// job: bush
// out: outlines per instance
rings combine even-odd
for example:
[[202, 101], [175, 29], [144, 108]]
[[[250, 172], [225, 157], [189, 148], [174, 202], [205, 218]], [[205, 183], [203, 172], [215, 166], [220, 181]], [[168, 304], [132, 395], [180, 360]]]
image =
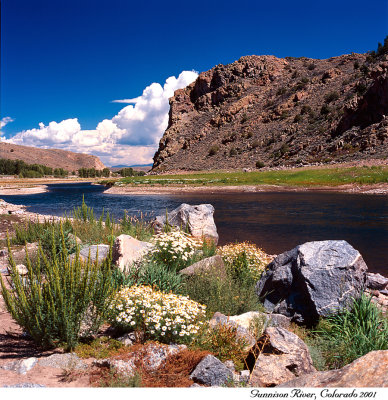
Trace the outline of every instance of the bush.
[[242, 256], [238, 261], [239, 265], [232, 266], [226, 265], [227, 269], [226, 276], [221, 276], [215, 271], [210, 271], [187, 278], [182, 291], [183, 294], [187, 295], [194, 300], [206, 305], [209, 317], [218, 311], [226, 315], [235, 315], [250, 311], [258, 310], [261, 308], [259, 300], [254, 291], [257, 281], [253, 278], [248, 266], [248, 262]]
[[259, 160], [256, 162], [256, 168], [260, 169], [261, 168], [265, 167], [265, 163], [263, 161]]
[[130, 267], [128, 271], [123, 272], [117, 268], [113, 273], [113, 279], [115, 288], [119, 289], [124, 286], [129, 287], [135, 285], [146, 285], [151, 286], [159, 290], [167, 293], [172, 292], [178, 292], [181, 290], [183, 282], [183, 277], [174, 270], [171, 270], [168, 266], [159, 264], [155, 262], [149, 262], [140, 266], [142, 267], [134, 266]]
[[301, 114], [297, 114], [294, 119], [294, 123], [298, 123], [302, 121], [303, 119], [303, 118]]
[[258, 140], [254, 140], [251, 145], [252, 148], [257, 148], [259, 145], [259, 141]]
[[329, 93], [325, 96], [325, 101], [326, 103], [330, 103], [339, 99], [339, 94], [337, 92], [333, 91]]
[[190, 347], [210, 351], [212, 354], [223, 362], [229, 360], [233, 361], [237, 370], [248, 369], [243, 362], [247, 355], [247, 351], [245, 349], [248, 343], [243, 338], [237, 336], [237, 327], [220, 324], [212, 329], [204, 325], [200, 332], [195, 338]]
[[195, 254], [195, 251], [201, 247], [199, 242], [185, 233], [180, 231], [173, 231], [171, 232], [167, 232], [161, 233], [155, 236], [152, 241], [154, 246], [149, 254], [148, 261], [167, 266], [172, 271], [176, 272], [190, 265]]
[[173, 294], [168, 294], [155, 290], [148, 286], [131, 286], [133, 287], [123, 289], [119, 292], [110, 308], [111, 312], [111, 324], [125, 331], [134, 330], [143, 331], [146, 338], [156, 340], [167, 343], [173, 342], [173, 343], [190, 341], [199, 330], [203, 322], [206, 307], [186, 297]]
[[207, 153], [211, 156], [215, 155], [219, 150], [219, 146], [217, 145], [212, 145], [209, 150], [209, 153]]
[[254, 280], [259, 280], [266, 266], [274, 259], [255, 245], [248, 242], [243, 242], [241, 243], [224, 245], [218, 249], [218, 254], [220, 254], [224, 260], [234, 271], [245, 268], [245, 263], [250, 273]]
[[326, 104], [325, 104], [321, 107], [320, 114], [322, 115], [326, 115], [330, 114], [331, 110], [329, 106]]
[[350, 363], [356, 359], [374, 350], [388, 350], [388, 320], [373, 302], [364, 294], [358, 299], [354, 300], [352, 308], [339, 313], [321, 321], [317, 328], [316, 333], [323, 351], [326, 362], [329, 368], [340, 368]]
[[235, 147], [232, 147], [229, 152], [229, 156], [236, 156], [238, 153]]
[[[39, 246], [40, 257], [37, 258], [36, 264], [32, 265], [27, 254], [26, 265], [29, 273], [24, 277], [20, 277], [9, 247], [10, 259], [10, 278], [8, 282], [11, 289], [7, 289], [3, 280], [1, 280], [1, 292], [8, 310], [14, 320], [28, 332], [36, 343], [45, 347], [54, 347], [62, 344], [68, 349], [74, 349], [81, 335], [95, 334], [104, 320], [113, 292], [110, 264], [110, 257], [101, 265], [93, 264], [88, 261], [86, 264], [80, 261], [78, 249], [74, 260], [70, 262], [66, 250], [58, 255], [55, 249], [55, 238], [53, 234], [53, 251], [49, 259], [45, 256], [41, 246]], [[65, 249], [65, 239], [62, 231], [62, 248]]]

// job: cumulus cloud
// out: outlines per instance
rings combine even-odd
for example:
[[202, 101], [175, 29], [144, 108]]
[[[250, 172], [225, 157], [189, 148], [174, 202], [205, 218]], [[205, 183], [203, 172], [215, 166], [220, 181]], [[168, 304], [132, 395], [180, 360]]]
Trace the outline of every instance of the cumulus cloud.
[[0, 121], [0, 136], [1, 136], [3, 132], [1, 131], [1, 127], [2, 128], [8, 124], [9, 123], [13, 122], [14, 120], [13, 118], [9, 117], [3, 117]]
[[4, 127], [5, 126], [9, 123], [14, 121], [14, 119], [10, 117], [3, 117], [0, 121], [0, 128]]
[[141, 96], [131, 99], [116, 100], [112, 102], [130, 104], [122, 109], [110, 120], [106, 119], [99, 122], [95, 130], [83, 130], [77, 118], [68, 119], [58, 122], [52, 121], [46, 126], [41, 122], [38, 127], [20, 132], [8, 140], [10, 143], [47, 148], [57, 148], [97, 155], [106, 165], [127, 164], [143, 164], [150, 163], [158, 142], [168, 125], [169, 98], [173, 96], [175, 90], [185, 87], [196, 79], [198, 75], [195, 71], [184, 71], [177, 77], [169, 77], [163, 86], [158, 83], [153, 83], [145, 88]]

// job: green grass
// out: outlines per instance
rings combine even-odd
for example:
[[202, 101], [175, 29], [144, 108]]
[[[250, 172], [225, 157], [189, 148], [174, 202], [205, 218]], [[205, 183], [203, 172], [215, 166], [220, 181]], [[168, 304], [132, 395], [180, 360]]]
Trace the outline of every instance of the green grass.
[[159, 175], [139, 177], [130, 177], [124, 178], [117, 182], [116, 185], [160, 185], [186, 185], [199, 186], [203, 185], [214, 186], [262, 185], [305, 186], [335, 186], [347, 184], [369, 184], [384, 183], [388, 182], [388, 167], [371, 166], [371, 167], [331, 168], [312, 169], [310, 168], [303, 168], [290, 170], [274, 171], [232, 172], [221, 172], [197, 173], [170, 175]]

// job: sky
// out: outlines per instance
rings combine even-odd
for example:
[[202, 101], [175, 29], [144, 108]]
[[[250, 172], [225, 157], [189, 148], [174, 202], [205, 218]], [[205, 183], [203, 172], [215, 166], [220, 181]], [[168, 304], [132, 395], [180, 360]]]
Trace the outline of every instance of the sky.
[[194, 81], [199, 73], [207, 70], [218, 64], [230, 63], [245, 55], [303, 56], [313, 58], [325, 58], [353, 52], [362, 53], [372, 50], [388, 35], [388, 0], [381, 0], [272, 1], [248, 0], [198, 1], [66, 0], [1, 0], [1, 74], [0, 102], [1, 139], [17, 144], [47, 148], [58, 148], [97, 155], [107, 166], [143, 164], [150, 163], [168, 122], [169, 99], [176, 89], [182, 88]]

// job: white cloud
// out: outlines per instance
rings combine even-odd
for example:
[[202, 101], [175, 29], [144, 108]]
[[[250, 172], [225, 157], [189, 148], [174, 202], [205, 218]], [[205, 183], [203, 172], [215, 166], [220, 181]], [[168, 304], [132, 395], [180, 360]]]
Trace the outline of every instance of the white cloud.
[[2, 128], [8, 124], [9, 123], [10, 123], [14, 121], [14, 119], [10, 117], [3, 117], [0, 121], [0, 138], [3, 133], [1, 130], [1, 128]]
[[3, 117], [0, 121], [0, 126], [1, 128], [8, 124], [9, 123], [14, 121], [14, 119], [10, 117]]
[[[8, 140], [10, 143], [47, 148], [57, 148], [97, 155], [106, 165], [127, 164], [144, 164], [152, 162], [152, 157], [156, 151], [158, 142], [167, 127], [169, 106], [168, 99], [173, 96], [175, 90], [185, 87], [196, 79], [198, 75], [195, 71], [184, 71], [177, 77], [169, 77], [163, 87], [158, 83], [153, 83], [145, 88], [141, 96], [131, 99], [113, 100], [118, 103], [132, 103], [119, 111], [119, 113], [110, 120], [106, 119], [100, 122], [94, 130], [83, 130], [77, 118], [64, 120], [58, 123], [53, 121], [46, 126], [41, 122], [38, 128], [31, 129], [20, 132]], [[4, 121], [4, 124], [12, 121]]]

